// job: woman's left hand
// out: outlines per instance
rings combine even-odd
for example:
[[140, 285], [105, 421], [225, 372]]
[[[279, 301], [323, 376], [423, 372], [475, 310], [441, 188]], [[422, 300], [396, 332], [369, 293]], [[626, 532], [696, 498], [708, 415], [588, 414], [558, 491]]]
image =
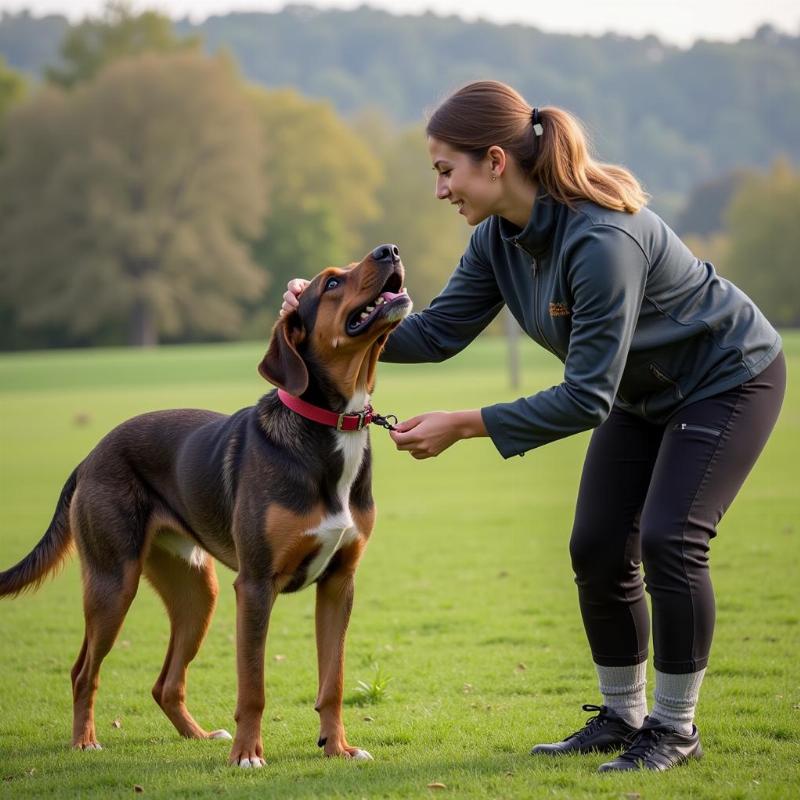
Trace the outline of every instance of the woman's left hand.
[[458, 412], [431, 412], [417, 416], [397, 424], [394, 431], [389, 432], [399, 451], [409, 451], [414, 458], [423, 459], [434, 457], [438, 455], [460, 439], [487, 434], [478, 410]]

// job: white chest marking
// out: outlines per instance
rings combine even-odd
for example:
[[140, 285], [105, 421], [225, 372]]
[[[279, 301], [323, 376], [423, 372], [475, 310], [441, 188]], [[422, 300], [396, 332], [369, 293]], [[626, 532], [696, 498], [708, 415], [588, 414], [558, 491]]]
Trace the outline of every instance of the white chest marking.
[[[349, 432], [335, 432], [336, 447], [342, 454], [344, 462], [341, 476], [337, 484], [337, 494], [341, 507], [340, 511], [324, 518], [317, 528], [307, 531], [305, 535], [314, 536], [320, 541], [320, 549], [308, 566], [303, 589], [318, 578], [338, 550], [353, 541], [358, 535], [349, 508], [350, 490], [360, 468], [368, 440], [367, 430]], [[369, 396], [364, 392], [359, 392], [351, 399], [346, 408], [347, 411], [361, 411], [369, 401]]]

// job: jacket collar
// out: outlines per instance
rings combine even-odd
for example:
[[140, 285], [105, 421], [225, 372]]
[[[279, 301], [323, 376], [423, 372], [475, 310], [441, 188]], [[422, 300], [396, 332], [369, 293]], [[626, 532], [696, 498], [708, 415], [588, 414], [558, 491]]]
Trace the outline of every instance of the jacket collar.
[[530, 217], [525, 227], [521, 229], [504, 218], [499, 217], [499, 228], [502, 238], [510, 243], [521, 247], [532, 255], [539, 255], [547, 251], [553, 238], [560, 214], [564, 206], [556, 201], [539, 186]]

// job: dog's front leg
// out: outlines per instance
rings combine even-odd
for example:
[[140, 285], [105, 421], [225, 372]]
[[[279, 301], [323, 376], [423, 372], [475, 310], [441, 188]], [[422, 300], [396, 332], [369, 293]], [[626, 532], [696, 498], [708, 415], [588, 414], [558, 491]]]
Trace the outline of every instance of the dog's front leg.
[[341, 756], [367, 760], [372, 758], [368, 752], [348, 745], [342, 719], [345, 637], [354, 598], [354, 575], [353, 568], [344, 567], [328, 575], [317, 584], [316, 607], [316, 631], [319, 678], [319, 690], [315, 708], [320, 716], [320, 736], [318, 744], [324, 748], [325, 756]]
[[261, 734], [261, 721], [265, 703], [264, 688], [264, 665], [265, 645], [270, 613], [274, 598], [272, 582], [263, 579], [244, 575], [240, 573], [234, 583], [237, 607], [236, 611], [238, 696], [235, 718], [237, 725], [229, 763], [243, 767], [260, 767], [264, 764]]

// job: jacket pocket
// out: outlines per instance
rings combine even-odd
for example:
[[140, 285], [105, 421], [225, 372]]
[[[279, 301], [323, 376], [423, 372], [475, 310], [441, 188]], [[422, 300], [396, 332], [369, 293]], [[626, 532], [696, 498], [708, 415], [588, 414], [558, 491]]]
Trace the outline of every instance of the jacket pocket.
[[641, 402], [641, 412], [643, 416], [651, 415], [657, 417], [670, 409], [675, 408], [684, 398], [679, 383], [656, 362], [649, 361], [647, 365], [646, 383], [647, 391]]
[[654, 378], [658, 381], [666, 388], [671, 388], [674, 392], [678, 400], [684, 399], [678, 381], [673, 378], [667, 373], [655, 362], [650, 362], [648, 366], [649, 371]]

